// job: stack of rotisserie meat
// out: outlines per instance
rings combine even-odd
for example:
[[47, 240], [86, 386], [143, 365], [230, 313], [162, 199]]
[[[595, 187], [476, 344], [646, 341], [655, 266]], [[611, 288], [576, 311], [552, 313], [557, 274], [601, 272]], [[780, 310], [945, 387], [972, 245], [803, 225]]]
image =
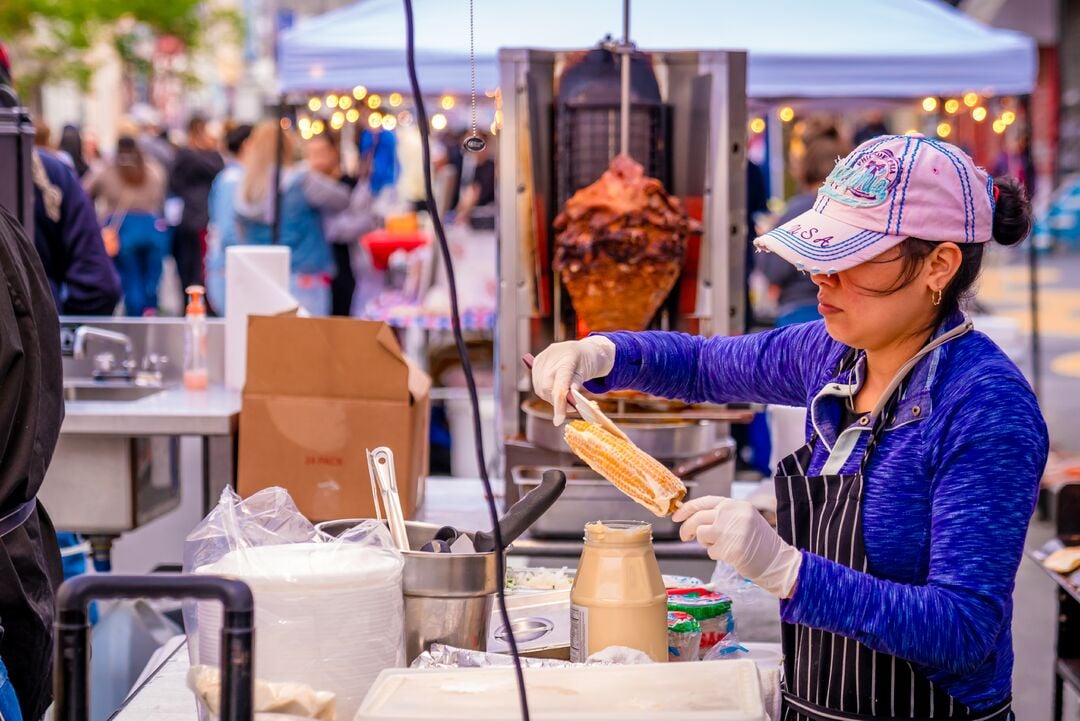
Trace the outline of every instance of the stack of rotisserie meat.
[[554, 226], [558, 234], [554, 268], [559, 271], [577, 315], [590, 331], [641, 330], [646, 327], [672, 289], [681, 272], [691, 222], [677, 199], [666, 192], [659, 180], [646, 176], [642, 166], [627, 156], [620, 155], [613, 160], [608, 169], [597, 181], [575, 193], [566, 203]]

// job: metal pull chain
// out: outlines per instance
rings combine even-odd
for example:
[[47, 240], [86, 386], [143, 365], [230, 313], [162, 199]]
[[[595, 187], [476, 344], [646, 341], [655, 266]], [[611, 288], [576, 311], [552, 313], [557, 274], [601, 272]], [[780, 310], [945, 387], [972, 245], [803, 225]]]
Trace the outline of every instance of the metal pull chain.
[[471, 81], [471, 133], [463, 142], [463, 147], [467, 151], [476, 153], [482, 151], [486, 146], [486, 142], [483, 137], [479, 135], [477, 127], [477, 118], [478, 112], [477, 108], [476, 85], [475, 34], [474, 0], [469, 0], [469, 19], [470, 39], [469, 58]]

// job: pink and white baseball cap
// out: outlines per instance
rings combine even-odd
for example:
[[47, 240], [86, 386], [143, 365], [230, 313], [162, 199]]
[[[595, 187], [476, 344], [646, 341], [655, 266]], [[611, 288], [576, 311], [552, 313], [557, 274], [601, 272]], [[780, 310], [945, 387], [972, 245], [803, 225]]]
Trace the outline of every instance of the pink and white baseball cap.
[[774, 252], [801, 269], [813, 274], [841, 272], [875, 257], [909, 237], [959, 243], [983, 243], [991, 239], [994, 204], [993, 180], [964, 151], [946, 142], [916, 134], [879, 136], [863, 143], [837, 164], [821, 187], [813, 208], [754, 240], [757, 249]]

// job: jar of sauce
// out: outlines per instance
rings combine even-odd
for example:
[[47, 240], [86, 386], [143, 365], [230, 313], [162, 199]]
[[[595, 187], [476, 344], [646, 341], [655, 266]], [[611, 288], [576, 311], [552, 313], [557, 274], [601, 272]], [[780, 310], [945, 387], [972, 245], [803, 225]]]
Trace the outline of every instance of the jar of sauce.
[[592, 654], [611, 646], [622, 646], [637, 649], [645, 653], [655, 662], [666, 662], [668, 658], [667, 617], [667, 594], [652, 545], [651, 524], [637, 521], [600, 521], [586, 525], [583, 550], [571, 593], [571, 661], [583, 662]]

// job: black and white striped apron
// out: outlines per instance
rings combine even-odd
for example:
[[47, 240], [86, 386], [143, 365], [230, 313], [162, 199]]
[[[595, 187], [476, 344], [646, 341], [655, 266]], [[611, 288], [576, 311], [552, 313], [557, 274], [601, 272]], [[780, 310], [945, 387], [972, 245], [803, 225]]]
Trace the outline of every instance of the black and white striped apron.
[[[965, 721], [1012, 721], [1009, 700], [992, 709], [976, 712], [938, 688], [907, 661], [874, 651], [852, 639], [815, 628], [785, 623], [781, 629], [786, 672], [780, 721], [837, 721], [865, 719], [961, 719]], [[898, 401], [900, 383], [924, 354], [971, 329], [970, 324], [965, 324], [930, 343], [900, 371], [869, 418], [870, 436], [857, 474], [806, 476], [817, 437], [816, 433], [806, 445], [780, 462], [776, 478], [778, 532], [786, 542], [854, 569], [869, 572], [863, 537], [861, 504], [864, 495], [863, 472]], [[854, 350], [843, 360], [842, 367], [855, 361]]]

